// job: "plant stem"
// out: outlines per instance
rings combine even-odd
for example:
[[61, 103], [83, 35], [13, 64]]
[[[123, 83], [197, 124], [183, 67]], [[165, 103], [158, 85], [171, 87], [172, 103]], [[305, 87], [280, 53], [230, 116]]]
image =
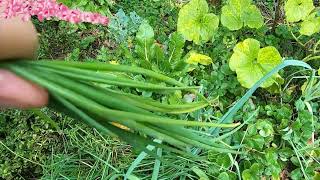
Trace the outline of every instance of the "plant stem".
[[317, 50], [319, 45], [320, 45], [320, 40], [318, 40], [316, 44], [314, 46], [313, 53], [315, 54], [319, 52], [320, 52], [320, 49], [319, 51]]
[[281, 14], [281, 9], [283, 1], [284, 0], [277, 0], [276, 11], [275, 10], [275, 15], [272, 27], [272, 32], [274, 32], [280, 18]]
[[310, 57], [303, 60], [305, 62], [310, 62], [308, 61], [319, 59], [320, 61], [320, 56], [312, 56], [314, 57]]

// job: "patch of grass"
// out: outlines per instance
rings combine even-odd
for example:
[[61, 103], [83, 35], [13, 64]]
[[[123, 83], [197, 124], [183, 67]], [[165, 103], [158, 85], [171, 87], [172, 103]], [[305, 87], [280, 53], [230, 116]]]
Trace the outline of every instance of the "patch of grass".
[[42, 179], [76, 179], [80, 178], [93, 179], [108, 179], [113, 175], [122, 172], [124, 167], [132, 160], [131, 147], [123, 143], [116, 139], [102, 135], [98, 131], [79, 124], [75, 124], [67, 128], [68, 130], [63, 133], [64, 138], [63, 149], [62, 151], [52, 151], [51, 155], [46, 162]]

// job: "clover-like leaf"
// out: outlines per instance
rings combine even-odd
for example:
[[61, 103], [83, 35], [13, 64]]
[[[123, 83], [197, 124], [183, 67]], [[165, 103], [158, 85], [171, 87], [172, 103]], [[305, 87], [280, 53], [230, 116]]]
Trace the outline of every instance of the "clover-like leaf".
[[208, 41], [213, 37], [214, 33], [218, 27], [219, 25], [219, 19], [216, 15], [212, 13], [208, 13], [209, 9], [206, 0], [192, 0], [182, 8], [179, 13], [178, 24], [177, 26], [178, 32], [182, 34], [186, 40], [190, 41], [194, 41], [196, 44], [200, 44], [204, 43]]
[[267, 120], [259, 120], [256, 125], [260, 135], [263, 137], [267, 137], [273, 135], [274, 132], [273, 127], [271, 122]]
[[191, 52], [189, 56], [186, 61], [186, 63], [190, 64], [194, 64], [197, 65], [198, 63], [204, 65], [208, 65], [212, 63], [212, 59], [208, 56], [194, 52]]
[[313, 13], [309, 15], [301, 24], [300, 33], [303, 35], [310, 36], [316, 33], [319, 33], [320, 31], [320, 17], [316, 17], [316, 13]]
[[263, 25], [264, 21], [263, 22], [263, 17], [260, 11], [256, 6], [251, 4], [253, 2], [250, 0], [230, 0], [228, 4], [224, 6], [223, 6], [222, 10], [221, 19], [221, 23], [226, 27], [231, 30], [238, 30], [245, 26], [247, 26], [251, 28], [259, 28]]
[[306, 19], [308, 16], [312, 11], [315, 8], [313, 4], [313, 0], [288, 0], [285, 5], [285, 10], [286, 18], [288, 22], [298, 22], [298, 21]]
[[[254, 39], [249, 38], [237, 44], [234, 49], [234, 52], [230, 59], [229, 64], [231, 70], [236, 72], [238, 80], [242, 86], [247, 87], [245, 88], [250, 88], [259, 80], [275, 67], [281, 63], [282, 59], [280, 54], [275, 47], [270, 46], [260, 49], [260, 42]], [[278, 81], [281, 79], [280, 75], [276, 74], [270, 78], [265, 81], [260, 87], [266, 88], [271, 86], [275, 83], [283, 83]]]
[[258, 163], [254, 163], [250, 168], [251, 169], [247, 169], [242, 172], [242, 178], [245, 180], [260, 180], [260, 175], [261, 175], [263, 171], [263, 167], [262, 165]]

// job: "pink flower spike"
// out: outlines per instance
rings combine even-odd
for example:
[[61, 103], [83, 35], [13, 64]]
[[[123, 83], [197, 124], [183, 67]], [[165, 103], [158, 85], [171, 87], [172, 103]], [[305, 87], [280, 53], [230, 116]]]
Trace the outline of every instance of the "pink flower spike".
[[76, 9], [76, 10], [69, 9], [68, 7], [60, 3], [56, 2], [56, 0], [0, 0], [0, 9], [4, 9], [4, 11], [0, 13], [0, 17], [9, 18], [15, 17], [17, 16], [21, 16], [23, 20], [30, 20], [31, 16], [36, 16], [41, 22], [45, 19], [50, 19], [55, 18], [73, 23], [87, 22], [89, 23], [107, 25], [109, 21], [108, 17], [97, 13], [85, 12]]

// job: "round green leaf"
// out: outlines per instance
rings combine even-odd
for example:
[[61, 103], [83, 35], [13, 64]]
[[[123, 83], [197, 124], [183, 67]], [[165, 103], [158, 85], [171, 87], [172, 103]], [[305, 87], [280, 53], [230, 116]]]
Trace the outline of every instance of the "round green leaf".
[[242, 15], [242, 17], [244, 21], [244, 25], [245, 25], [251, 28], [255, 28], [257, 29], [261, 27], [263, 25], [264, 21], [263, 16], [261, 14], [260, 10], [254, 5], [250, 5]]
[[243, 23], [241, 19], [238, 15], [234, 13], [232, 6], [227, 5], [222, 8], [221, 21], [221, 22], [223, 25], [224, 26], [231, 30], [238, 30], [242, 28], [243, 27]]
[[257, 129], [259, 130], [259, 134], [263, 137], [267, 137], [273, 135], [274, 132], [273, 127], [271, 122], [267, 120], [261, 120], [257, 122]]
[[251, 169], [247, 169], [242, 172], [242, 176], [243, 180], [260, 180], [260, 176], [263, 170], [260, 164], [256, 163], [255, 163], [249, 168]]
[[300, 33], [303, 35], [310, 36], [316, 33], [319, 33], [320, 31], [320, 17], [316, 17], [316, 13], [312, 13], [312, 14], [308, 16], [308, 18], [301, 23]]
[[304, 20], [311, 12], [314, 8], [315, 8], [313, 4], [313, 0], [288, 0], [285, 5], [285, 11], [286, 17], [288, 22], [297, 22], [301, 20]]
[[260, 42], [254, 39], [250, 38], [248, 38], [242, 42], [238, 43], [233, 50], [234, 52], [229, 62], [229, 65], [232, 71], [236, 71], [236, 69], [243, 68], [241, 67], [247, 66], [248, 62], [249, 62], [248, 59], [253, 59], [257, 57], [260, 49]]
[[[237, 78], [241, 85], [247, 88], [251, 88], [254, 84], [280, 63], [282, 58], [276, 48], [270, 46], [265, 48], [260, 49], [260, 42], [254, 39], [249, 38], [237, 44], [234, 49], [234, 52], [230, 59], [229, 64], [231, 70], [237, 72]], [[270, 78], [263, 83], [261, 87], [266, 88], [271, 86], [282, 78], [277, 74]]]
[[242, 28], [243, 26], [247, 26], [251, 28], [260, 28], [263, 24], [263, 16], [262, 16], [260, 11], [259, 10], [256, 6], [251, 4], [253, 2], [250, 0], [230, 0], [228, 4], [224, 6], [223, 6], [222, 10], [221, 19], [221, 23], [226, 27], [231, 30], [238, 30]]
[[280, 64], [282, 58], [280, 54], [276, 48], [272, 46], [268, 46], [268, 47], [263, 48], [259, 50], [258, 57], [258, 63], [265, 65], [272, 65], [272, 66]]
[[211, 39], [219, 25], [219, 19], [215, 14], [209, 13], [208, 12], [209, 10], [207, 2], [204, 0], [192, 0], [182, 8], [179, 13], [178, 23], [177, 28], [179, 33], [180, 33], [184, 36], [186, 40], [190, 41], [194, 41], [197, 44], [205, 43]]
[[221, 173], [220, 173], [217, 179], [222, 180], [230, 180], [230, 178], [227, 172], [223, 172]]

